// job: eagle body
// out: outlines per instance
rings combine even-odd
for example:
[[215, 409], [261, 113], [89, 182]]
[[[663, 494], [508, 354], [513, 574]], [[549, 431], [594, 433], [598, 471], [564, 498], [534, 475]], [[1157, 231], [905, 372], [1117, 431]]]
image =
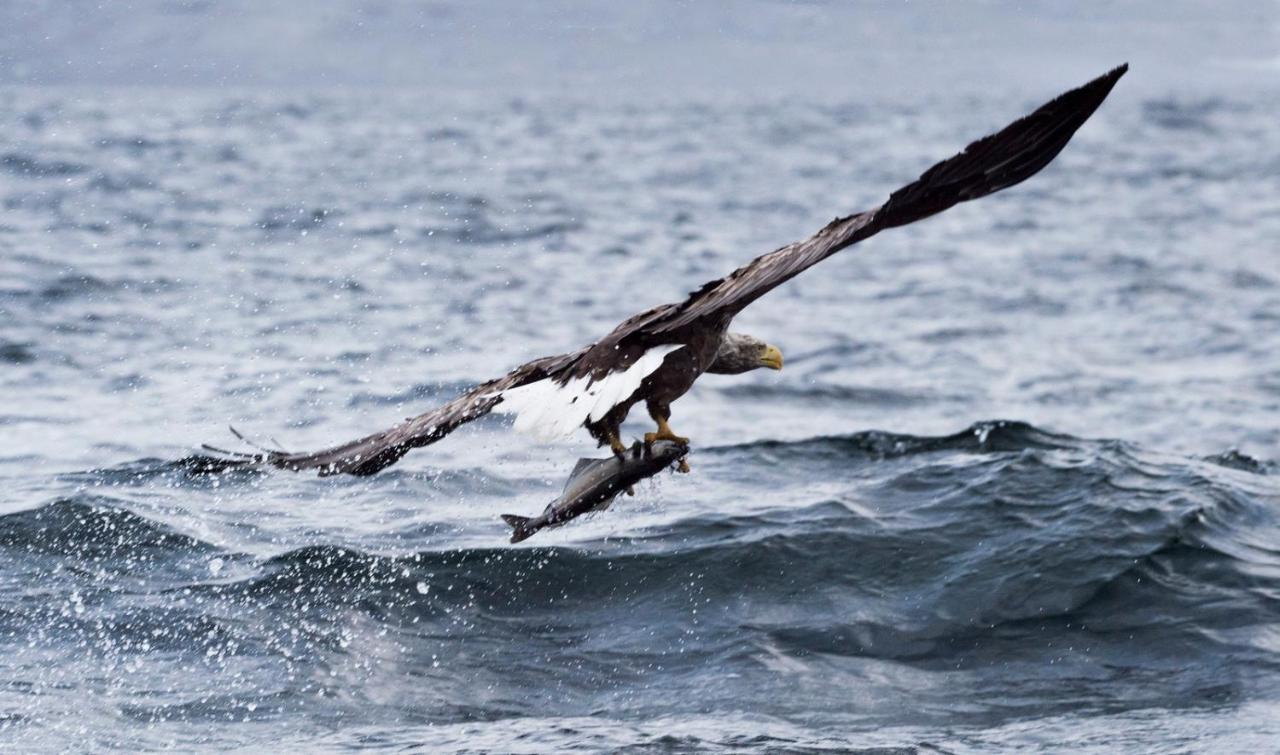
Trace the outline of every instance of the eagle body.
[[662, 417], [664, 422], [670, 418], [670, 405], [685, 394], [699, 377], [711, 368], [723, 344], [728, 325], [727, 321], [721, 324], [703, 323], [683, 328], [664, 338], [661, 346], [679, 345], [677, 349], [665, 355], [661, 364], [655, 371], [644, 377], [636, 390], [616, 405], [599, 421], [586, 423], [586, 429], [599, 445], [609, 445], [619, 437], [619, 428], [635, 404], [643, 399], [650, 415], [655, 418]]
[[460, 426], [492, 411], [516, 414], [515, 428], [549, 438], [568, 436], [583, 427], [599, 442], [620, 450], [619, 427], [634, 405], [643, 400], [659, 429], [645, 438], [684, 441], [668, 427], [671, 404], [685, 394], [697, 379], [706, 372], [732, 374], [762, 367], [782, 368], [781, 351], [757, 339], [727, 331], [733, 318], [755, 300], [825, 259], [884, 230], [919, 221], [964, 202], [984, 197], [1022, 182], [1048, 165], [1099, 107], [1128, 68], [1125, 64], [1077, 88], [1067, 91], [999, 131], [970, 143], [963, 151], [936, 164], [874, 208], [835, 219], [811, 236], [760, 256], [722, 278], [704, 284], [680, 302], [653, 307], [627, 319], [599, 341], [576, 351], [536, 359], [475, 387], [443, 405], [383, 431], [319, 451], [298, 453], [260, 448], [260, 453], [219, 452], [221, 466], [271, 465], [292, 470], [316, 470], [321, 474], [372, 474], [399, 460], [409, 450], [436, 442]]

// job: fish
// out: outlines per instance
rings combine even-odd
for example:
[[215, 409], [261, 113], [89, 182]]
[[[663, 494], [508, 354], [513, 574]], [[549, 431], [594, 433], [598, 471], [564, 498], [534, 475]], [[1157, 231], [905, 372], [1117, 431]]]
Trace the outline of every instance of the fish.
[[542, 529], [559, 526], [586, 513], [607, 508], [619, 493], [669, 467], [677, 467], [682, 471], [688, 471], [684, 459], [689, 451], [689, 445], [674, 441], [661, 440], [646, 444], [637, 441], [630, 449], [619, 455], [606, 458], [581, 458], [572, 471], [561, 495], [547, 506], [541, 515], [530, 517], [504, 513], [501, 517], [512, 529], [510, 543], [521, 542]]

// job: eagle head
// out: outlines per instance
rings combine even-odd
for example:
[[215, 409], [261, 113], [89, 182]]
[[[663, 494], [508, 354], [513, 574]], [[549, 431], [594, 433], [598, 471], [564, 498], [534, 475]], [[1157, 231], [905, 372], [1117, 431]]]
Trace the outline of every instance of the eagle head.
[[783, 365], [783, 356], [778, 348], [750, 335], [734, 333], [725, 333], [721, 340], [715, 359], [706, 371], [715, 374], [738, 374], [765, 367], [776, 370], [781, 370]]

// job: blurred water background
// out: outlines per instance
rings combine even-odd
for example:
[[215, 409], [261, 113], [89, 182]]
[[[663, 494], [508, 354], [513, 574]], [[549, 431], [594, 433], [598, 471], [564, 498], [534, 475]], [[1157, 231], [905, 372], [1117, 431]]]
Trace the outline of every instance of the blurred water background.
[[[717, 751], [1269, 750], [1280, 736], [1280, 250], [1280, 57], [1275, 4], [857, 4], [793, 3], [589, 5], [351, 2], [315, 7], [300, 3], [0, 3], [0, 742], [25, 751], [224, 748]], [[588, 343], [635, 311], [670, 299], [883, 196], [974, 138], [1126, 59], [1134, 68], [1053, 166], [1023, 186], [859, 245], [759, 301], [736, 324], [786, 352], [784, 372], [705, 378], [675, 407], [674, 428], [694, 438], [693, 475], [660, 477], [607, 511], [510, 548], [498, 513], [540, 511], [589, 443], [536, 446], [491, 417], [367, 480], [271, 474], [195, 475], [181, 461], [203, 440], [227, 445], [226, 424], [303, 449], [378, 430], [528, 359]]]

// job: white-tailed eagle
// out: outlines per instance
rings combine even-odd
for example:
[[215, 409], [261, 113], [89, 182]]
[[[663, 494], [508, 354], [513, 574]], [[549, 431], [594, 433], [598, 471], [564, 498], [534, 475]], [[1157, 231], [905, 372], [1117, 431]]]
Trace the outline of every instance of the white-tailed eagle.
[[762, 367], [781, 369], [783, 357], [778, 349], [752, 337], [728, 332], [734, 316], [764, 294], [826, 258], [881, 231], [920, 220], [965, 201], [983, 197], [1023, 181], [1045, 167], [1096, 110], [1128, 67], [1123, 65], [1081, 87], [1066, 92], [998, 132], [975, 141], [958, 154], [931, 167], [915, 181], [892, 193], [886, 202], [874, 209], [835, 219], [812, 236], [758, 257], [725, 277], [707, 283], [679, 302], [658, 306], [630, 317], [597, 342], [573, 352], [533, 360], [494, 380], [479, 385], [446, 404], [381, 432], [320, 451], [297, 453], [266, 449], [250, 455], [221, 451], [225, 463], [234, 466], [266, 464], [290, 470], [316, 470], [322, 475], [340, 474], [370, 475], [396, 462], [409, 450], [436, 442], [461, 425], [493, 411], [516, 413], [515, 427], [547, 437], [567, 436], [582, 426], [601, 444], [623, 451], [618, 429], [633, 405], [643, 401], [658, 428], [645, 439], [685, 442], [668, 425], [671, 403], [682, 396], [703, 373], [738, 373]]

